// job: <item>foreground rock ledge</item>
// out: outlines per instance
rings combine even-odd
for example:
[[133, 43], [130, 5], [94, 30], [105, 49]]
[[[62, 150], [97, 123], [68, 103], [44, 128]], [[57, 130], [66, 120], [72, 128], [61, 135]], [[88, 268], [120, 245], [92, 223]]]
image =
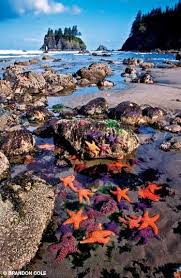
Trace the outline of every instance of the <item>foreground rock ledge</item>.
[[138, 139], [134, 133], [130, 130], [121, 125], [120, 123], [114, 120], [95, 121], [93, 120], [84, 119], [66, 120], [58, 120], [54, 126], [55, 140], [55, 144], [61, 148], [63, 154], [67, 152], [72, 155], [76, 155], [84, 159], [106, 158], [110, 158], [121, 159], [123, 156], [132, 152], [137, 148], [139, 144]]
[[29, 262], [35, 256], [44, 231], [51, 217], [54, 206], [54, 201], [55, 199], [53, 189], [43, 180], [35, 176], [30, 177], [30, 174], [22, 177], [17, 181], [4, 184], [0, 191], [0, 206], [1, 210], [0, 215], [0, 272], [6, 270], [6, 271], [19, 270]]

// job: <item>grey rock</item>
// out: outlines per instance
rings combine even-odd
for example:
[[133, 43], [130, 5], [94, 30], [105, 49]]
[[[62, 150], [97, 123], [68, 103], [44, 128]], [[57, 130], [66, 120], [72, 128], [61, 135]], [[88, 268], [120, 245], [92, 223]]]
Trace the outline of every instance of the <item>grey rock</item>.
[[55, 199], [53, 190], [43, 179], [30, 175], [23, 176], [16, 181], [7, 183], [1, 188], [0, 195], [0, 251], [0, 271], [10, 271], [19, 270], [28, 263], [35, 255], [38, 249], [43, 233], [47, 226], [47, 225], [51, 218]]
[[4, 180], [6, 177], [7, 179], [7, 177], [9, 173], [10, 165], [8, 160], [6, 156], [0, 151], [0, 181]]

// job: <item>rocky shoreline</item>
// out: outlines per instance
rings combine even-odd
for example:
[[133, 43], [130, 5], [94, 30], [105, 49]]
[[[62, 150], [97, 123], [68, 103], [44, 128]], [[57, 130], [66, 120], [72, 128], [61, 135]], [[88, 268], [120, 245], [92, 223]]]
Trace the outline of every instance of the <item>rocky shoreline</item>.
[[[153, 63], [129, 58], [121, 62], [126, 66], [123, 75], [130, 87], [120, 92], [110, 92], [115, 84], [107, 78], [113, 73], [110, 63], [93, 63], [72, 74], [57, 73], [52, 67], [47, 67], [41, 72], [26, 71], [26, 67], [32, 64], [37, 64], [41, 61], [37, 59], [13, 63], [14, 65], [6, 67], [0, 85], [0, 200], [1, 204], [0, 223], [0, 272], [7, 270], [46, 270], [48, 277], [58, 277], [61, 270], [66, 269], [65, 277], [130, 277], [162, 277], [167, 269], [173, 274], [179, 266], [179, 213], [180, 209], [179, 202], [180, 194], [177, 182], [181, 174], [174, 170], [175, 159], [179, 160], [181, 148], [181, 125], [179, 65], [167, 63], [169, 69], [157, 69]], [[158, 240], [152, 232], [146, 246], [139, 242], [135, 242], [131, 237], [130, 231], [118, 223], [118, 217], [136, 213], [136, 204], [143, 204], [152, 214], [159, 213], [161, 219], [158, 224], [160, 231]], [[113, 241], [106, 245], [87, 245], [87, 250], [82, 247], [80, 243], [89, 231], [87, 224], [77, 231], [70, 229], [64, 233], [60, 230], [67, 217], [67, 209], [72, 211], [83, 210], [85, 215], [91, 219], [92, 232], [99, 230], [98, 223], [107, 231], [114, 225], [114, 234], [118, 233]], [[137, 197], [135, 193], [146, 186], [151, 182], [161, 185], [160, 202], [144, 201]], [[129, 189], [133, 202], [125, 209], [126, 204], [118, 205], [110, 192], [118, 186]], [[76, 97], [74, 93], [78, 87], [96, 87], [108, 90]], [[53, 257], [49, 251], [51, 244], [56, 248], [58, 243], [61, 256], [60, 263], [54, 267]], [[82, 190], [89, 190], [90, 197], [80, 205], [75, 194]], [[62, 98], [63, 104], [48, 108], [48, 98], [53, 96]], [[168, 74], [169, 86], [162, 81], [162, 74]], [[160, 159], [166, 162], [171, 159], [166, 172], [164, 164], [159, 163]], [[51, 56], [43, 56], [43, 61], [53, 60]], [[73, 180], [65, 184], [65, 177]], [[111, 221], [115, 222], [111, 226], [107, 224]], [[71, 255], [79, 250], [78, 255]], [[155, 170], [154, 162], [158, 164]], [[150, 276], [144, 276], [145, 271]], [[69, 234], [68, 241], [65, 233]], [[143, 214], [142, 208], [139, 213]]]

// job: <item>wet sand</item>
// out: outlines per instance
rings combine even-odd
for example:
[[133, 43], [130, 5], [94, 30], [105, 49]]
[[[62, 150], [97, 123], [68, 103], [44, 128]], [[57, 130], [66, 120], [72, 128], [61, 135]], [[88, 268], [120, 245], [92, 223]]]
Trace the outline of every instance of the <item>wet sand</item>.
[[181, 68], [174, 69], [153, 69], [151, 73], [156, 83], [152, 85], [142, 84], [129, 84], [127, 89], [122, 90], [117, 92], [112, 92], [110, 89], [105, 92], [101, 91], [97, 93], [90, 93], [78, 96], [72, 95], [65, 97], [60, 97], [59, 99], [60, 103], [64, 103], [67, 106], [75, 107], [79, 105], [83, 105], [92, 99], [98, 97], [104, 97], [108, 102], [110, 106], [114, 106], [118, 104], [123, 101], [131, 101], [136, 103], [140, 105], [143, 104], [147, 104], [164, 108], [171, 109], [169, 110], [181, 109]]

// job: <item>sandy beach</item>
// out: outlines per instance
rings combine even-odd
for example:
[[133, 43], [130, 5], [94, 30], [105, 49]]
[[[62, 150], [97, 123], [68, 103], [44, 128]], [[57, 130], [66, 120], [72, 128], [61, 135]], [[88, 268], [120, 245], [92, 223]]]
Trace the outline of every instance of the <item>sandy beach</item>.
[[118, 92], [113, 92], [108, 90], [107, 92], [101, 91], [97, 93], [92, 93], [86, 94], [79, 96], [71, 95], [63, 98], [59, 97], [60, 103], [61, 101], [67, 106], [74, 107], [85, 104], [92, 99], [99, 97], [104, 97], [108, 101], [109, 105], [113, 107], [121, 102], [126, 101], [131, 101], [137, 103], [138, 105], [147, 104], [164, 108], [172, 110], [179, 109], [181, 108], [181, 68], [172, 69], [153, 69], [151, 72], [154, 78], [155, 84], [151, 85], [143, 84], [128, 84], [129, 88], [122, 90]]

